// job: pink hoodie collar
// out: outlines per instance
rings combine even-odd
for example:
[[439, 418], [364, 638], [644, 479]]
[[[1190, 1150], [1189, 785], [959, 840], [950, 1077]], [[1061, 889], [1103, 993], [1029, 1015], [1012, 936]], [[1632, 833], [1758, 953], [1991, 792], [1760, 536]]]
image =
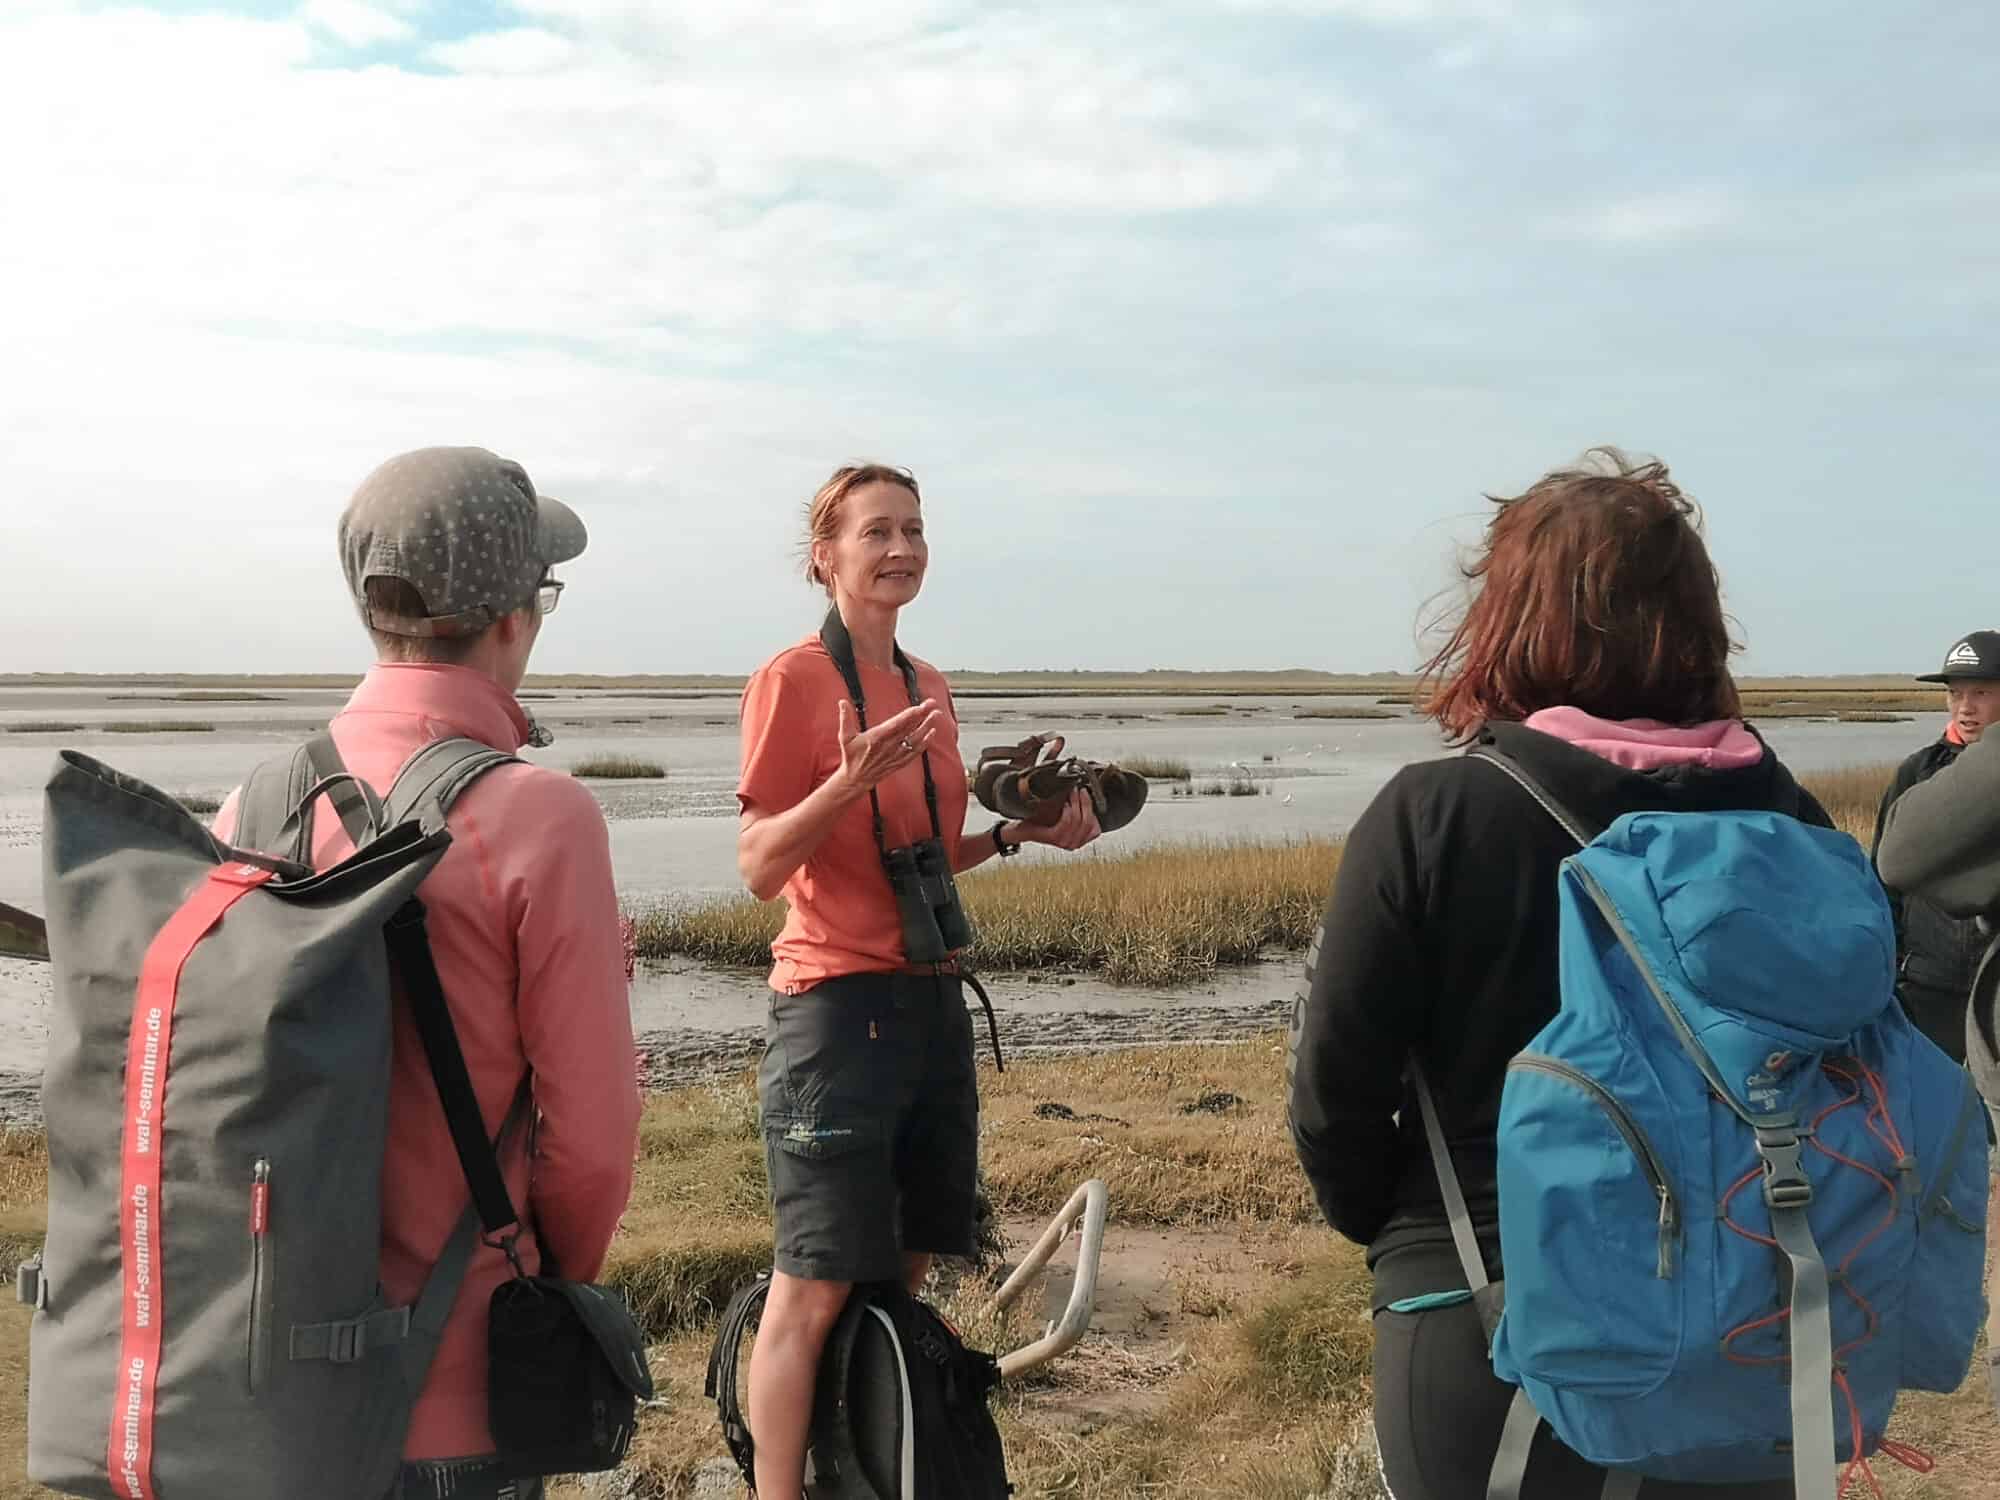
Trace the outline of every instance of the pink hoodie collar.
[[376, 663], [354, 692], [342, 713], [413, 715], [441, 723], [453, 732], [502, 750], [513, 752], [527, 743], [534, 725], [514, 697], [488, 675], [467, 667], [426, 663]]
[[1690, 726], [1674, 726], [1650, 719], [1611, 720], [1599, 718], [1577, 708], [1564, 706], [1538, 711], [1527, 718], [1524, 726], [1550, 735], [1626, 768], [1644, 771], [1676, 766], [1694, 766], [1715, 770], [1745, 769], [1760, 763], [1765, 747], [1738, 719], [1717, 720]]

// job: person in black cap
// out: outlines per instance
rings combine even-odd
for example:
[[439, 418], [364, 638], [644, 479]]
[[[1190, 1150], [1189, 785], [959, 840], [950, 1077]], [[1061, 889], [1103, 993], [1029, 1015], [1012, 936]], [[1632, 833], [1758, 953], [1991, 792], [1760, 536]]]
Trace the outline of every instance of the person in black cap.
[[[1975, 970], [1987, 943], [1975, 920], [1951, 916], [1925, 896], [1896, 888], [1885, 878], [1898, 938], [1899, 994], [1907, 1012], [1922, 1031], [1959, 1062], [1965, 1059], [1965, 1010]], [[1942, 737], [1907, 757], [1899, 766], [1879, 808], [1871, 854], [1877, 861], [1891, 806], [1906, 792], [1950, 765], [2000, 717], [2000, 631], [1982, 630], [1965, 635], [1950, 648], [1939, 671], [1916, 679], [1947, 686], [1949, 719]]]

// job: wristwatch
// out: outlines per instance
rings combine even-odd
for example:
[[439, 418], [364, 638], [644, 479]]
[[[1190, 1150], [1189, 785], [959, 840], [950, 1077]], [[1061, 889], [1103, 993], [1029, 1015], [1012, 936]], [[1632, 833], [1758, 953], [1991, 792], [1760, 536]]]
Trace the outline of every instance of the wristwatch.
[[1002, 831], [1006, 825], [1004, 821], [995, 824], [991, 830], [990, 835], [995, 848], [1001, 858], [1013, 857], [1019, 853], [1020, 845], [1006, 843], [1002, 837]]

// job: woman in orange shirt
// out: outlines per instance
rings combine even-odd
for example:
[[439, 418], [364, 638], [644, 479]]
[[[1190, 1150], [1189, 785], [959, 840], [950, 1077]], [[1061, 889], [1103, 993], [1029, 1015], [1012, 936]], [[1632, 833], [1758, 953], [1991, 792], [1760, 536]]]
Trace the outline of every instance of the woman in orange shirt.
[[928, 560], [917, 482], [903, 469], [868, 464], [838, 469], [809, 503], [807, 577], [834, 601], [821, 633], [777, 655], [751, 677], [742, 701], [739, 869], [758, 898], [786, 897], [789, 918], [773, 947], [772, 995], [759, 1090], [776, 1239], [774, 1277], [750, 1363], [748, 1402], [759, 1500], [799, 1500], [817, 1360], [854, 1282], [903, 1279], [914, 1291], [936, 1255], [973, 1252], [978, 1117], [972, 1031], [953, 954], [970, 939], [950, 876], [1032, 841], [1076, 850], [1100, 832], [1087, 795], [1079, 791], [1053, 827], [1007, 822], [962, 839], [968, 792], [948, 683], [895, 644], [899, 612], [920, 592]]

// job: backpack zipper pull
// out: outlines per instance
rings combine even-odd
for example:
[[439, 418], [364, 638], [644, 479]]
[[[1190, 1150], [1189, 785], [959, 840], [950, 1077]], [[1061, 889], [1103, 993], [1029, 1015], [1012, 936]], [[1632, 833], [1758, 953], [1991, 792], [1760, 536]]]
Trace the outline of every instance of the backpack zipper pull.
[[268, 1232], [270, 1165], [268, 1159], [258, 1158], [254, 1164], [250, 1204], [250, 1233], [257, 1239], [262, 1240]]
[[1658, 1261], [1657, 1272], [1659, 1279], [1671, 1279], [1674, 1269], [1673, 1242], [1678, 1230], [1677, 1214], [1671, 1192], [1664, 1183], [1656, 1189], [1660, 1200]]

